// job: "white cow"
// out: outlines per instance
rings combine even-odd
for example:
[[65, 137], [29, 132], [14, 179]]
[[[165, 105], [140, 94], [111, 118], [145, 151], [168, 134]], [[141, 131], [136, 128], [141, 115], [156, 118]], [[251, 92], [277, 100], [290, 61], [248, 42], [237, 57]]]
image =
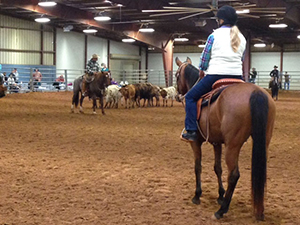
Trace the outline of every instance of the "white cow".
[[[106, 100], [105, 109], [108, 106], [108, 108], [113, 107], [118, 108], [118, 103], [122, 96], [122, 95], [119, 91], [120, 87], [117, 85], [109, 85], [106, 90]], [[109, 104], [109, 106], [107, 105]]]
[[173, 106], [173, 102], [175, 99], [175, 97], [177, 93], [175, 87], [171, 86], [170, 87], [164, 88], [161, 89], [160, 93], [162, 97], [163, 101], [163, 108], [166, 105], [167, 108], [167, 100], [170, 99], [171, 99], [172, 103], [171, 101], [171, 107]]

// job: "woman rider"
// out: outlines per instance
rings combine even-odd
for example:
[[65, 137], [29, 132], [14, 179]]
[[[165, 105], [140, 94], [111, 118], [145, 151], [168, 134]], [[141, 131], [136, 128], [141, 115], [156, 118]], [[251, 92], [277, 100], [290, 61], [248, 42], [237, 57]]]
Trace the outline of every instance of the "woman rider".
[[[246, 41], [236, 25], [237, 19], [237, 15], [235, 9], [230, 6], [223, 6], [218, 11], [216, 16], [219, 26], [208, 38], [200, 59], [200, 76], [202, 79], [185, 95], [186, 105], [185, 109], [186, 111], [185, 125], [186, 133], [182, 134], [181, 138], [182, 140], [191, 142], [196, 140], [197, 136], [197, 102], [202, 95], [212, 90], [212, 84], [220, 79], [227, 78], [231, 78], [242, 79], [242, 61], [246, 45]], [[204, 71], [206, 71], [206, 76], [204, 76]]]

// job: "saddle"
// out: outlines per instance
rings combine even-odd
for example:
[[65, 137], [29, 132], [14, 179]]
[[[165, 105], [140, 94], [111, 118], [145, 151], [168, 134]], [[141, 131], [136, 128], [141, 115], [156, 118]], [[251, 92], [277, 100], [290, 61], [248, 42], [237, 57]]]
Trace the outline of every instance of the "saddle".
[[86, 83], [90, 83], [94, 80], [95, 76], [91, 73], [86, 73], [83, 75], [83, 79], [85, 79]]
[[[212, 90], [209, 92], [205, 94], [198, 100], [197, 105], [197, 120], [199, 123], [201, 115], [201, 111], [202, 107], [204, 107], [208, 106], [208, 112], [210, 109], [210, 104], [214, 102], [219, 96], [222, 92], [224, 90], [229, 86], [239, 83], [245, 83], [243, 80], [231, 78], [224, 78], [226, 79], [221, 79], [215, 82], [212, 86]], [[206, 119], [207, 129], [207, 137], [204, 136], [202, 131], [201, 130], [199, 125], [199, 129], [200, 133], [205, 140], [208, 141], [209, 135], [209, 125], [208, 127], [209, 121], [209, 113]]]

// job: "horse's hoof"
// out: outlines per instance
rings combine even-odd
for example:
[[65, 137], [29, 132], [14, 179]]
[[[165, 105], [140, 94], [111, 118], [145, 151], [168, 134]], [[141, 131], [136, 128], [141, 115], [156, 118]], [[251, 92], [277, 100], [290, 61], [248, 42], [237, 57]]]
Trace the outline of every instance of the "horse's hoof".
[[260, 214], [262, 215], [256, 215], [256, 220], [259, 221], [264, 221], [264, 214]]
[[96, 115], [97, 114], [94, 110], [93, 114]]
[[197, 205], [200, 205], [200, 198], [196, 197], [195, 196], [192, 200], [193, 203]]
[[213, 218], [218, 220], [224, 217], [222, 216], [224, 215], [222, 215], [217, 212], [213, 215], [212, 219]]

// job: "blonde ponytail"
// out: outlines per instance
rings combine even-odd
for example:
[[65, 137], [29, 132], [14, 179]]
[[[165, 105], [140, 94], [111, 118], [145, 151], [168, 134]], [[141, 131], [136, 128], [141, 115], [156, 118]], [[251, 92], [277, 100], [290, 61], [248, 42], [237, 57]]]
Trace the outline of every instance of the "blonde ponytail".
[[241, 41], [239, 37], [239, 34], [240, 32], [237, 26], [232, 26], [230, 32], [231, 46], [234, 52], [237, 52], [240, 45]]

